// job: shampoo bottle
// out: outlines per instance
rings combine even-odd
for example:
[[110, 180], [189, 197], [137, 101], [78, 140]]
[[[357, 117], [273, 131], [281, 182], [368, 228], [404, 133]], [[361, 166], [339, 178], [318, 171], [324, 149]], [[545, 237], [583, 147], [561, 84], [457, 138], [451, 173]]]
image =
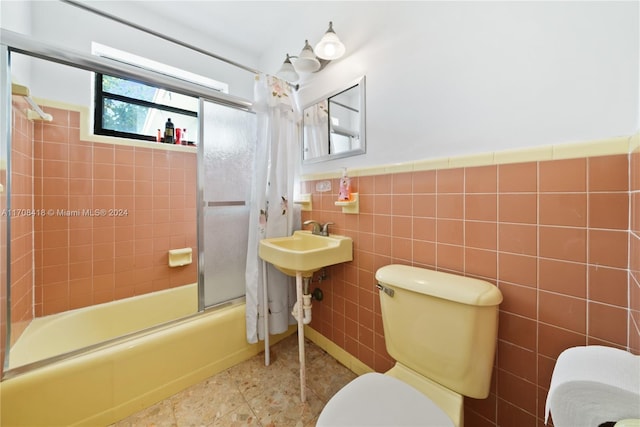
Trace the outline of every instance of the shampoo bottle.
[[164, 143], [173, 144], [174, 142], [174, 124], [172, 123], [170, 118], [168, 118], [165, 127]]
[[343, 168], [342, 176], [340, 180], [338, 200], [341, 201], [349, 201], [351, 197], [350, 179], [347, 174], [347, 169]]

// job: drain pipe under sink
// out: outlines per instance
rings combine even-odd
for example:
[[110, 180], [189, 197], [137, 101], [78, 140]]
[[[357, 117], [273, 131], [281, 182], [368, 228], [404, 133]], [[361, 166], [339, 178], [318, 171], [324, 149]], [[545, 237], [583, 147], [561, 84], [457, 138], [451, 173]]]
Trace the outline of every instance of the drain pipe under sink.
[[[311, 301], [311, 295], [309, 291], [309, 287], [312, 277], [303, 277], [303, 293], [302, 297], [303, 309], [303, 324], [308, 325], [311, 321], [312, 317], [311, 308], [312, 308]], [[299, 311], [298, 308], [298, 300], [294, 305], [291, 313], [296, 320], [299, 321], [298, 316]]]
[[[311, 294], [303, 294], [302, 299], [303, 297], [303, 324], [307, 325], [311, 322], [312, 316]], [[297, 300], [293, 307], [292, 314], [294, 318], [298, 321], [298, 304]]]

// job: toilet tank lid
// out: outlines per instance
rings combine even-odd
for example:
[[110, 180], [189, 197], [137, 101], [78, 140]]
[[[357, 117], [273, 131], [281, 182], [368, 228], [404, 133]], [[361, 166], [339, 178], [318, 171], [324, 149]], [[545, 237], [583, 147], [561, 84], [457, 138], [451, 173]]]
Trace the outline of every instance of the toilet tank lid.
[[482, 306], [496, 306], [502, 301], [502, 295], [497, 286], [483, 280], [416, 267], [395, 264], [382, 267], [376, 272], [376, 279], [380, 284], [393, 286], [428, 295], [469, 305]]

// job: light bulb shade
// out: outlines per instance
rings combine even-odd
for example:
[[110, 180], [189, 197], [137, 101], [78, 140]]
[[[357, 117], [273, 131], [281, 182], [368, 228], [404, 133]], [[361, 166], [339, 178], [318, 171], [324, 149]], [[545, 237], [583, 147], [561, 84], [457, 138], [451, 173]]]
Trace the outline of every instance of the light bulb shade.
[[278, 72], [277, 72], [276, 76], [288, 82], [294, 82], [298, 80], [299, 76], [292, 64], [288, 54], [282, 66]]
[[294, 65], [295, 69], [300, 72], [310, 73], [319, 70], [321, 65], [316, 56], [313, 50], [309, 44], [307, 40], [305, 40], [305, 45], [302, 50], [298, 58], [295, 60]]
[[345, 52], [345, 47], [333, 30], [332, 26], [332, 22], [329, 23], [329, 28], [322, 38], [315, 47], [315, 53], [320, 59], [333, 60], [340, 58]]

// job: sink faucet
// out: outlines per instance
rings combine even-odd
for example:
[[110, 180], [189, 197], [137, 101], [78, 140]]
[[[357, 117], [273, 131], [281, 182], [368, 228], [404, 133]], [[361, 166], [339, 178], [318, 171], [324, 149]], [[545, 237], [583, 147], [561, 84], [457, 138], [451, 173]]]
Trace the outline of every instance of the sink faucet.
[[329, 225], [335, 224], [332, 222], [328, 222], [322, 225], [322, 227], [321, 234], [324, 236], [329, 236]]
[[303, 225], [313, 225], [312, 232], [312, 234], [318, 235], [322, 235], [321, 226], [322, 228], [321, 224], [316, 221], [312, 220], [308, 220], [304, 222]]
[[312, 234], [317, 235], [328, 236], [329, 234], [329, 225], [333, 224], [333, 222], [328, 222], [324, 224], [320, 224], [319, 222], [312, 220], [308, 220], [303, 223], [303, 225], [313, 225], [312, 232]]

